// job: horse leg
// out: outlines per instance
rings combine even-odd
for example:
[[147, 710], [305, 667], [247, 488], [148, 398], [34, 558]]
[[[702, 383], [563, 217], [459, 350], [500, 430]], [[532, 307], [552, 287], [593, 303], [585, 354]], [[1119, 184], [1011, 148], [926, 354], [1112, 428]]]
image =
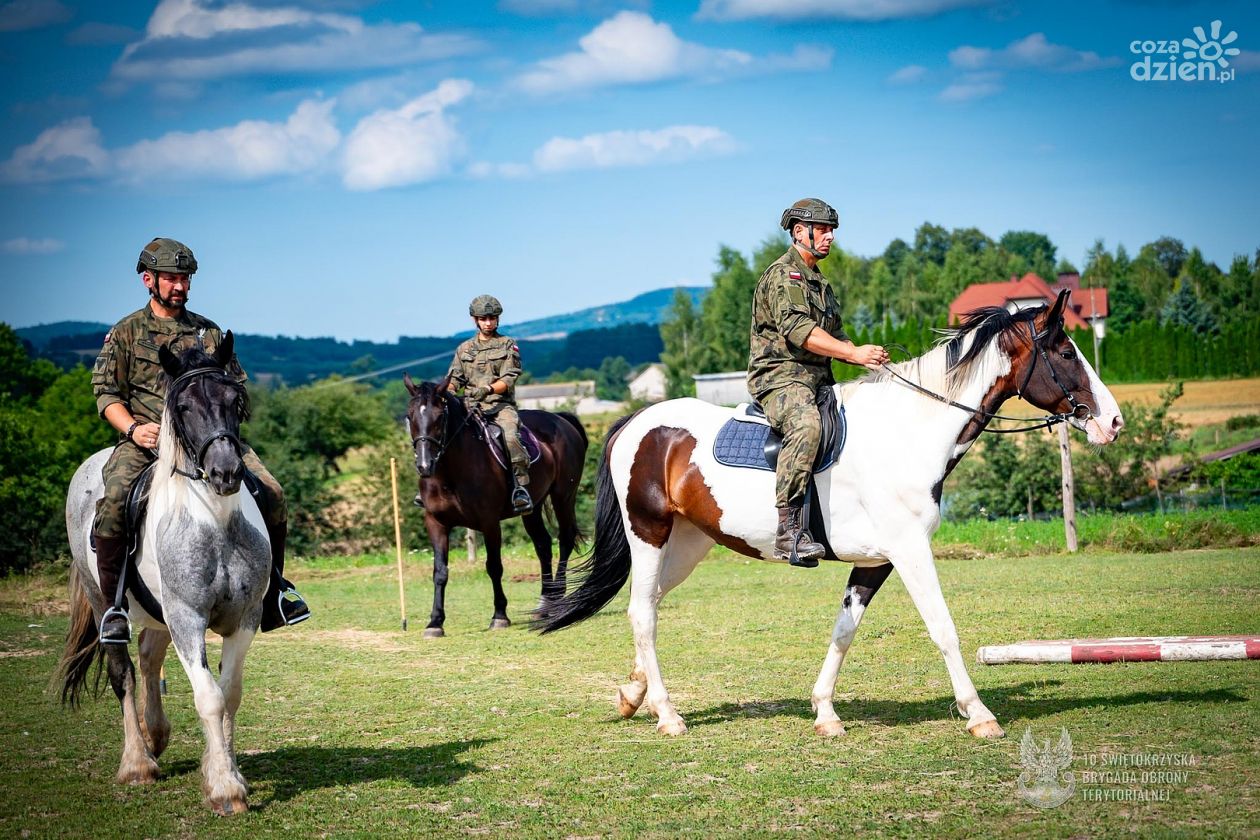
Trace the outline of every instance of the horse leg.
[[[207, 803], [216, 813], [226, 815], [247, 811], [246, 800], [247, 791], [243, 780], [235, 769], [224, 730], [224, 723], [227, 706], [223, 692], [210, 670], [207, 659], [205, 639], [207, 624], [205, 617], [182, 605], [167, 608], [168, 627], [178, 656], [187, 674], [193, 691], [195, 707], [201, 720], [206, 746], [201, 763], [203, 792]], [[230, 649], [225, 639], [225, 651]]]
[[139, 634], [138, 649], [140, 669], [143, 681], [142, 705], [143, 709], [142, 727], [151, 753], [155, 759], [161, 756], [169, 741], [170, 723], [165, 713], [161, 696], [161, 670], [171, 639], [168, 631], [147, 627]]
[[234, 737], [235, 717], [240, 705], [242, 693], [243, 663], [247, 652], [255, 635], [253, 630], [238, 627], [237, 631], [223, 639], [220, 673], [218, 684], [224, 696], [225, 706], [223, 725], [227, 753], [232, 765], [232, 769], [243, 786], [247, 786], [236, 762]]
[[968, 731], [978, 738], [1000, 738], [1005, 734], [993, 714], [980, 699], [963, 662], [957, 632], [943, 595], [929, 544], [925, 541], [908, 551], [892, 552], [890, 558], [927, 627], [929, 635], [943, 655], [953, 688], [958, 709], [967, 719]]
[[445, 621], [444, 600], [445, 589], [448, 579], [449, 528], [441, 524], [430, 514], [426, 514], [426, 526], [434, 552], [433, 567], [433, 582], [434, 588], [433, 603], [430, 620], [423, 634], [423, 638], [437, 638], [445, 636], [443, 626]]
[[111, 686], [120, 702], [123, 721], [124, 741], [120, 765], [116, 777], [116, 782], [128, 784], [141, 784], [155, 781], [160, 772], [156, 761], [148, 749], [137, 709], [135, 669], [126, 645], [109, 645], [106, 652], [107, 670]]
[[833, 703], [835, 685], [845, 656], [853, 640], [866, 608], [893, 569], [891, 563], [875, 567], [854, 568], [847, 583], [840, 611], [835, 622], [827, 655], [811, 695], [811, 703], [817, 715], [814, 726], [816, 734], [829, 737], [843, 735], [845, 730], [834, 710]]
[[[658, 718], [657, 729], [661, 734], [678, 735], [687, 731], [685, 723], [672, 704], [664, 685], [655, 648], [658, 605], [666, 593], [674, 588], [687, 577], [714, 543], [710, 538], [685, 519], [675, 518], [665, 545], [659, 550], [637, 539], [631, 540], [633, 558], [629, 614], [636, 645], [635, 669], [631, 674], [631, 683], [619, 689], [618, 706], [624, 717], [628, 707], [636, 708], [646, 698], [649, 710]], [[646, 680], [646, 693], [640, 694], [639, 685]]]
[[522, 523], [532, 543], [540, 564], [541, 588], [539, 607], [563, 595], [563, 589], [557, 594], [552, 573], [552, 552], [551, 537], [545, 526], [540, 505], [530, 513], [522, 517]]
[[569, 492], [562, 498], [553, 495], [552, 500], [558, 526], [559, 558], [555, 578], [555, 596], [559, 598], [564, 596], [566, 589], [567, 565], [577, 542], [579, 531], [576, 513], [576, 492]]
[[503, 567], [501, 553], [501, 530], [497, 521], [483, 531], [486, 553], [486, 570], [491, 581], [493, 589], [494, 612], [488, 629], [494, 630], [509, 627], [511, 623], [507, 615], [507, 598], [502, 585]]

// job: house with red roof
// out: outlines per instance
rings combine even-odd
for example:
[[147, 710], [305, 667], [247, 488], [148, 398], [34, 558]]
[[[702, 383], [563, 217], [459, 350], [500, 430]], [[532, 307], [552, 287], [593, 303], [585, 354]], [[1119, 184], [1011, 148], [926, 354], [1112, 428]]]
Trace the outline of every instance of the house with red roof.
[[1031, 271], [1022, 277], [1012, 276], [1009, 281], [971, 285], [962, 291], [949, 306], [949, 322], [956, 325], [968, 312], [984, 307], [1000, 306], [1012, 313], [1030, 307], [1053, 303], [1060, 291], [1066, 288], [1072, 292], [1064, 318], [1068, 330], [1092, 328], [1099, 339], [1105, 336], [1105, 324], [1109, 309], [1106, 288], [1081, 288], [1079, 273], [1061, 273], [1051, 285]]

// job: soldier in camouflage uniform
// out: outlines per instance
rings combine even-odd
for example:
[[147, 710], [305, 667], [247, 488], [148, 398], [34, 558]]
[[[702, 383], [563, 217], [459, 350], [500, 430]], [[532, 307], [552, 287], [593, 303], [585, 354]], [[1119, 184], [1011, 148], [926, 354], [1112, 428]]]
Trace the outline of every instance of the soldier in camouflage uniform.
[[782, 213], [781, 224], [793, 241], [787, 252], [768, 267], [759, 280], [754, 295], [750, 340], [749, 391], [762, 407], [772, 427], [783, 436], [776, 468], [776, 505], [779, 513], [774, 556], [804, 567], [815, 567], [826, 550], [803, 528], [802, 509], [821, 435], [821, 421], [815, 398], [820, 389], [834, 384], [830, 359], [876, 369], [889, 359], [885, 349], [876, 345], [854, 346], [842, 329], [839, 303], [817, 264], [829, 254], [838, 220], [837, 211], [819, 199], [802, 199]]
[[464, 388], [467, 400], [501, 427], [511, 461], [514, 484], [511, 499], [514, 512], [520, 514], [528, 513], [534, 506], [526, 486], [529, 482], [529, 457], [519, 437], [519, 419], [514, 398], [515, 381], [522, 371], [519, 348], [514, 340], [498, 333], [499, 318], [503, 310], [499, 301], [491, 295], [479, 295], [470, 303], [469, 312], [477, 329], [476, 335], [460, 344], [456, 351], [448, 374], [452, 392]]
[[[127, 544], [125, 509], [128, 492], [142, 470], [156, 458], [167, 378], [159, 361], [159, 347], [166, 346], [177, 355], [201, 341], [207, 353], [214, 353], [223, 335], [216, 323], [185, 309], [192, 275], [199, 267], [190, 248], [172, 239], [156, 238], [143, 249], [136, 267], [151, 297], [146, 306], [119, 321], [108, 334], [91, 376], [99, 414], [120, 433], [120, 440], [103, 468], [104, 494], [97, 505], [93, 531], [101, 589], [112, 606], [126, 558]], [[282, 488], [249, 447], [243, 445], [243, 463], [267, 488], [270, 504], [264, 513], [272, 551], [273, 571], [262, 618], [263, 632], [307, 619], [311, 613], [302, 599], [282, 576], [287, 525], [287, 510]], [[99, 635], [102, 644], [127, 644], [130, 640], [130, 624], [124, 610], [109, 609], [103, 617]], [[234, 355], [227, 370], [243, 384], [247, 377]]]

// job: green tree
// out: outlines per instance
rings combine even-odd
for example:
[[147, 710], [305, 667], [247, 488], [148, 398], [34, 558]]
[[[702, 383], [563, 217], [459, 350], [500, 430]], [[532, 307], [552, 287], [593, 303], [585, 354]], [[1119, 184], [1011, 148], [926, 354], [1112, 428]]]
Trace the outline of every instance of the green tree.
[[[1007, 231], [999, 240], [999, 246], [1007, 252], [1020, 256], [1025, 260], [1030, 269], [1049, 282], [1053, 279], [1055, 260], [1057, 248], [1045, 234], [1029, 231]], [[1070, 273], [1074, 273], [1076, 269], [1071, 269]]]
[[693, 375], [699, 371], [705, 356], [700, 346], [699, 321], [691, 296], [679, 288], [675, 293], [669, 314], [659, 327], [664, 349], [660, 358], [666, 371], [668, 397], [695, 396]]
[[631, 371], [631, 367], [624, 357], [619, 356], [605, 358], [596, 373], [596, 394], [599, 398], [609, 400], [626, 400], [629, 396], [629, 385], [627, 378]]
[[1175, 279], [1180, 275], [1182, 268], [1188, 257], [1187, 251], [1184, 245], [1180, 240], [1170, 237], [1162, 237], [1145, 246], [1143, 250], [1149, 249], [1150, 253], [1159, 264], [1169, 279]]
[[1160, 321], [1162, 325], [1185, 326], [1202, 335], [1220, 331], [1215, 317], [1195, 293], [1189, 282], [1180, 285], [1176, 292], [1168, 298], [1160, 312]]

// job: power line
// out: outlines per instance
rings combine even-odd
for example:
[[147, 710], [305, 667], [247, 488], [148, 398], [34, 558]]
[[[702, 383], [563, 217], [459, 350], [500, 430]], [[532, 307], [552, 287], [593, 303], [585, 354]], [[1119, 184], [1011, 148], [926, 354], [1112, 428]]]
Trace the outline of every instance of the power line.
[[350, 383], [398, 371], [409, 366], [423, 364], [453, 355], [455, 347], [452, 349], [416, 359], [393, 365], [370, 372], [319, 383], [309, 387], [316, 389], [342, 384]]

